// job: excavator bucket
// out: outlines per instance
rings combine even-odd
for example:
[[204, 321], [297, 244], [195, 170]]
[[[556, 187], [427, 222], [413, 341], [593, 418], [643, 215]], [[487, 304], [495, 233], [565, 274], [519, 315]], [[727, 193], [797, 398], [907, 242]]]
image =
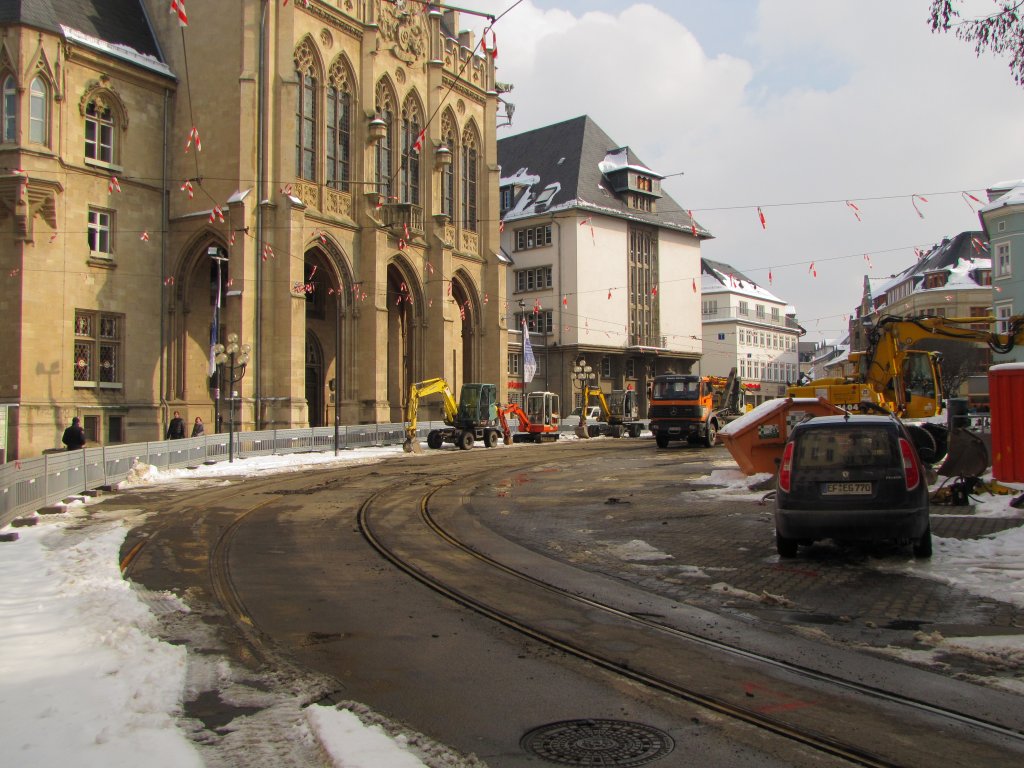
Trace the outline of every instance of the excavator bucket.
[[575, 431], [576, 436], [581, 439], [587, 439], [591, 436], [589, 430], [587, 426], [582, 424], [576, 426]]
[[410, 435], [407, 431], [407, 436], [402, 446], [404, 452], [420, 454], [423, 452], [422, 447], [418, 438], [414, 432]]
[[983, 440], [976, 434], [965, 428], [958, 427], [949, 432], [948, 451], [945, 460], [937, 470], [937, 474], [948, 477], [981, 477], [990, 466], [988, 450]]

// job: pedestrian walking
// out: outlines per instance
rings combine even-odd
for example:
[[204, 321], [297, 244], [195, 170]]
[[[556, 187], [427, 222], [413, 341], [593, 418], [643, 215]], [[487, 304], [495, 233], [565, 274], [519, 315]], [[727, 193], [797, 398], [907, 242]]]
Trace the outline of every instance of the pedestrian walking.
[[191, 437], [195, 437], [200, 436], [204, 434], [204, 425], [201, 417], [197, 416], [195, 419], [191, 434]]
[[74, 417], [70, 426], [65, 429], [62, 438], [62, 443], [66, 446], [67, 450], [73, 450], [82, 449], [86, 443], [86, 439], [84, 430], [80, 424], [80, 418]]
[[181, 439], [185, 438], [185, 425], [179, 411], [175, 411], [173, 417], [168, 426], [165, 439]]

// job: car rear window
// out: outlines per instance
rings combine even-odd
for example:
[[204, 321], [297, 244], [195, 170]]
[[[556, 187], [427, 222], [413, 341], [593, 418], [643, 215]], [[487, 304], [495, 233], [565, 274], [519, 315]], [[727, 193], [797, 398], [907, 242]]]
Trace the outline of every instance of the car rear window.
[[883, 426], [850, 428], [844, 425], [835, 429], [827, 428], [807, 429], [797, 440], [793, 466], [805, 469], [827, 469], [847, 467], [883, 467], [898, 464], [891, 430]]

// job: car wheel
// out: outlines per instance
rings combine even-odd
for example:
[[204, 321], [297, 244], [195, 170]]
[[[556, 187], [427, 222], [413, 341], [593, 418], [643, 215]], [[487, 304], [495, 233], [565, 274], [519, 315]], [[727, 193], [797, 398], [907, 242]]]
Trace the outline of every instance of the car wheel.
[[472, 448], [474, 441], [474, 437], [473, 432], [467, 430], [460, 433], [456, 439], [456, 443], [460, 449], [465, 450]]
[[704, 445], [709, 448], [714, 447], [717, 436], [717, 429], [714, 422], [708, 422], [705, 434]]
[[439, 449], [443, 444], [443, 436], [438, 430], [431, 430], [427, 436], [427, 443], [429, 448], [434, 449]]
[[668, 447], [669, 442], [669, 438], [658, 433], [655, 438], [658, 447], [663, 449]]
[[916, 558], [930, 558], [933, 552], [930, 525], [925, 532], [913, 545], [913, 553]]
[[495, 430], [486, 430], [484, 434], [484, 443], [487, 448], [493, 448], [497, 446], [498, 442], [498, 432]]
[[788, 559], [796, 557], [798, 549], [798, 544], [796, 540], [783, 537], [776, 529], [776, 546], [779, 557]]

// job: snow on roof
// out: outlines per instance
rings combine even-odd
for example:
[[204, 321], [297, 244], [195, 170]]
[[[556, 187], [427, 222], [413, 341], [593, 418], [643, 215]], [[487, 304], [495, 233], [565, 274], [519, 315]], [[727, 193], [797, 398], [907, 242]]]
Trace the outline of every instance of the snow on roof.
[[530, 174], [527, 168], [524, 167], [519, 169], [516, 173], [509, 177], [502, 176], [499, 180], [499, 187], [511, 185], [522, 186], [531, 186], [540, 183], [541, 179], [539, 175], [534, 174]]
[[108, 42], [74, 29], [61, 25], [61, 31], [67, 41], [79, 44], [135, 64], [168, 77], [175, 78], [171, 70], [162, 62], [150, 55], [142, 53], [126, 45]]
[[601, 162], [598, 163], [598, 169], [605, 175], [625, 169], [629, 169], [639, 171], [645, 174], [661, 178], [663, 177], [642, 164], [630, 163], [628, 157], [629, 151], [629, 147], [621, 147], [609, 151]]
[[1007, 182], [993, 187], [996, 189], [1011, 187], [1006, 193], [980, 209], [979, 213], [986, 213], [1010, 205], [1020, 205], [1024, 204], [1024, 180], [1014, 182]]
[[737, 278], [731, 274], [725, 273], [708, 265], [719, 278], [703, 273], [701, 284], [703, 293], [711, 294], [716, 293], [733, 293], [785, 305], [786, 302], [751, 280]]

